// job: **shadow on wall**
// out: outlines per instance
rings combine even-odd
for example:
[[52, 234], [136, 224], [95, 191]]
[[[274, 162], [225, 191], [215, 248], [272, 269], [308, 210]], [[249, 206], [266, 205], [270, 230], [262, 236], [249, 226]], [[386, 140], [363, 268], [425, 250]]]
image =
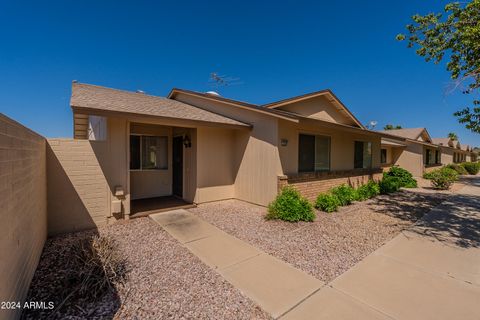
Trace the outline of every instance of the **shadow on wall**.
[[96, 225], [63, 167], [48, 143], [47, 145], [47, 185], [48, 221], [48, 234], [51, 235], [67, 232], [96, 228]]

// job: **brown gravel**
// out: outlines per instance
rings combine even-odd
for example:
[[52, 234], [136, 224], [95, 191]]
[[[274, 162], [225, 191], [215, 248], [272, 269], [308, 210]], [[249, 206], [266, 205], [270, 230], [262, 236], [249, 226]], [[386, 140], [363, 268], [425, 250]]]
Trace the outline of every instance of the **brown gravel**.
[[405, 191], [401, 191], [389, 196], [378, 196], [377, 198], [343, 207], [337, 212], [329, 214], [317, 211], [317, 219], [312, 223], [303, 222], [293, 223], [278, 221], [265, 220], [266, 208], [235, 200], [209, 203], [190, 210], [221, 229], [310, 274], [325, 282], [329, 282], [353, 266], [359, 261], [415, 222], [420, 217], [447, 197], [447, 194]]
[[[266, 319], [270, 318], [262, 310], [189, 252], [159, 226], [148, 218], [142, 218], [115, 224], [99, 229], [100, 234], [110, 236], [118, 242], [121, 252], [125, 255], [130, 270], [126, 284], [93, 303], [87, 303], [78, 299], [68, 300], [63, 309], [52, 318], [73, 319], [155, 319]], [[65, 247], [89, 233], [87, 231], [49, 239], [46, 244], [26, 301], [44, 301], [51, 293], [56, 291], [63, 281], [61, 271], [68, 256], [63, 255]], [[23, 317], [29, 319], [45, 318], [50, 312], [31, 312], [24, 312]], [[60, 300], [56, 300], [57, 306]]]

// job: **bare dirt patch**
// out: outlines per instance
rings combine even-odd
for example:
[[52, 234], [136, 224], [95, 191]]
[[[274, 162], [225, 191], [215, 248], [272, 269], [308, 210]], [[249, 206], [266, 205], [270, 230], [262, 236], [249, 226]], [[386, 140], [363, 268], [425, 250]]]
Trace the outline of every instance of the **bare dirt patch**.
[[317, 217], [315, 221], [310, 223], [306, 222], [292, 223], [281, 221], [265, 220], [266, 208], [235, 200], [231, 200], [204, 204], [190, 210], [221, 229], [310, 274], [325, 282], [329, 282], [344, 272], [406, 228], [410, 226], [427, 212], [444, 200], [449, 195], [437, 193], [426, 193], [406, 191], [403, 190], [388, 196], [379, 196], [373, 199], [343, 207], [337, 212], [329, 213], [317, 212]]
[[[159, 226], [148, 218], [139, 218], [128, 222], [115, 224], [99, 229], [98, 233], [115, 239], [121, 252], [126, 258], [129, 271], [126, 283], [116, 287], [100, 298], [91, 302], [78, 296], [72, 296], [65, 303], [51, 318], [88, 319], [213, 319], [269, 319], [268, 315], [182, 246]], [[57, 295], [61, 287], [68, 286], [68, 280], [64, 276], [67, 268], [76, 268], [69, 263], [72, 252], [67, 248], [93, 232], [89, 231], [65, 235], [49, 239], [46, 244], [26, 301], [44, 301], [53, 298], [56, 306], [66, 297]], [[28, 310], [23, 313], [23, 319], [37, 319], [46, 318], [51, 314], [51, 310], [40, 311]]]

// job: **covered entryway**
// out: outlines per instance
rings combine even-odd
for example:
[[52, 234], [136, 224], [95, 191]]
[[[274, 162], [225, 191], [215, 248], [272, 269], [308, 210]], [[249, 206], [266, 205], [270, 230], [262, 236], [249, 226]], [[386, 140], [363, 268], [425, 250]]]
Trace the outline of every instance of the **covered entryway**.
[[192, 146], [192, 138], [195, 134], [195, 128], [190, 128], [131, 122], [129, 138], [129, 163], [131, 206], [131, 217], [145, 216], [152, 213], [179, 208], [186, 208], [194, 206], [191, 192], [194, 188], [194, 181], [186, 172], [194, 172], [193, 167], [194, 152]]

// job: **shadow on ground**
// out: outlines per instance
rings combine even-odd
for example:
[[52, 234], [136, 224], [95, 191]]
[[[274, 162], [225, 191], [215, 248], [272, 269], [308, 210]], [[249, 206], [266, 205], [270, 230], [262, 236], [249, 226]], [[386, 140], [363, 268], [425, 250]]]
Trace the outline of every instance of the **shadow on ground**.
[[[86, 284], [78, 282], [80, 275], [84, 279], [86, 269], [81, 267], [78, 262], [78, 246], [81, 241], [89, 241], [93, 236], [98, 235], [96, 230], [73, 233], [52, 237], [47, 240], [38, 267], [32, 280], [26, 301], [32, 301], [49, 303], [53, 302], [55, 308], [23, 309], [21, 319], [112, 319], [122, 303], [115, 288], [111, 288], [97, 297], [93, 297], [93, 292], [87, 293], [79, 293], [78, 287]], [[95, 279], [93, 273], [89, 279]]]
[[389, 195], [382, 195], [375, 198], [372, 203], [374, 211], [395, 217], [402, 220], [415, 222], [421, 218], [431, 210], [447, 199], [448, 195], [440, 193], [434, 193], [404, 190], [401, 190], [397, 192]]
[[475, 195], [454, 195], [429, 213], [414, 226], [411, 230], [415, 233], [432, 237], [448, 245], [452, 245], [464, 248], [480, 247], [480, 197]]

